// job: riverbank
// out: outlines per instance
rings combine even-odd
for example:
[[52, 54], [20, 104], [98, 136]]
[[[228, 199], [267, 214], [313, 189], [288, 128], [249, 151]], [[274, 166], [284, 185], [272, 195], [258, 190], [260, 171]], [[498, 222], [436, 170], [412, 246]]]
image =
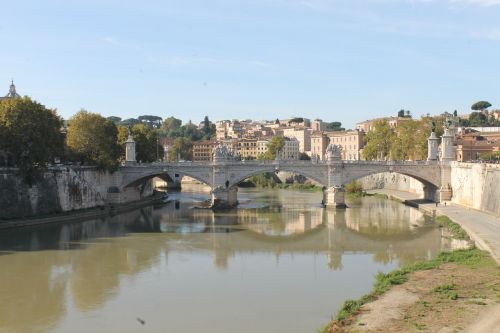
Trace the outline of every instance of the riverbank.
[[[377, 190], [370, 193], [377, 193], [413, 206], [438, 217], [438, 222], [449, 230], [453, 237], [464, 238], [470, 237], [483, 249], [490, 253], [475, 248], [440, 254], [436, 259], [420, 263], [385, 274], [378, 275], [372, 292], [358, 300], [345, 302], [336, 319], [321, 331], [325, 333], [366, 332], [419, 332], [424, 331], [441, 333], [463, 331], [470, 333], [481, 333], [500, 332], [500, 267], [498, 263], [498, 253], [495, 246], [499, 233], [489, 234], [482, 238], [487, 227], [494, 228], [498, 225], [493, 216], [454, 205], [438, 205], [420, 200], [411, 193], [387, 190]], [[443, 215], [443, 211], [453, 212], [452, 220], [460, 224], [456, 224]]]
[[382, 194], [387, 196], [388, 198], [396, 200], [417, 208], [433, 216], [446, 215], [453, 221], [462, 227], [476, 244], [477, 247], [490, 253], [499, 265], [500, 263], [500, 217], [470, 208], [451, 203], [446, 203], [446, 206], [441, 203], [437, 205], [435, 203], [419, 199], [418, 195], [413, 193], [400, 191], [382, 189], [366, 191], [370, 194]]
[[356, 301], [347, 301], [333, 322], [321, 332], [328, 333], [361, 332], [438, 332], [442, 333], [463, 331], [470, 333], [488, 333], [497, 332], [500, 327], [499, 303], [500, 297], [500, 268], [487, 253], [478, 249], [470, 249], [441, 254], [434, 260], [423, 262], [385, 274], [379, 274], [372, 293]]
[[0, 220], [0, 230], [26, 227], [69, 222], [77, 222], [125, 213], [139, 208], [153, 204], [157, 202], [161, 202], [161, 195], [155, 195], [125, 204], [115, 204], [67, 212], [63, 212], [59, 214], [53, 214], [45, 216], [32, 217], [19, 219], [5, 220]]

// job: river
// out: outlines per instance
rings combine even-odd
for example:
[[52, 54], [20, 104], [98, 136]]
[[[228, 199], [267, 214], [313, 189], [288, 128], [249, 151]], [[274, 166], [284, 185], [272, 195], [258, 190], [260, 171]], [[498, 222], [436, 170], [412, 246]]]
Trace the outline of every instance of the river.
[[378, 271], [386, 272], [417, 260], [433, 258], [439, 251], [450, 246], [434, 223], [419, 211], [396, 202], [374, 197], [349, 200], [349, 209], [338, 211], [320, 208], [322, 193], [285, 190], [239, 189], [240, 208], [229, 212], [214, 213], [209, 210], [193, 208], [208, 198], [207, 194], [192, 186], [180, 193], [172, 193], [172, 201], [159, 207], [148, 207], [106, 219], [0, 232], [0, 332], [73, 332], [201, 332], [205, 333], [248, 332], [315, 332], [332, 318], [345, 299], [355, 299], [370, 291]]

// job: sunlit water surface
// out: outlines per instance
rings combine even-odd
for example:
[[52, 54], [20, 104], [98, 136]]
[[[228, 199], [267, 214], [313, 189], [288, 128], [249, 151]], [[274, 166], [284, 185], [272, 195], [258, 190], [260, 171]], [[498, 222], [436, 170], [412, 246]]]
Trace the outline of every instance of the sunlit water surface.
[[320, 208], [322, 193], [280, 190], [239, 189], [240, 206], [237, 210], [221, 213], [192, 208], [209, 197], [195, 187], [171, 196], [172, 202], [160, 207], [148, 207], [111, 218], [25, 230], [2, 232], [0, 236], [0, 332], [175, 332], [223, 333], [228, 332], [314, 332], [330, 320], [345, 299], [358, 297], [370, 291], [377, 271], [385, 272], [420, 259], [432, 258], [447, 245], [439, 230], [430, 220], [417, 210], [392, 201], [371, 197], [350, 201], [348, 210], [338, 211]]

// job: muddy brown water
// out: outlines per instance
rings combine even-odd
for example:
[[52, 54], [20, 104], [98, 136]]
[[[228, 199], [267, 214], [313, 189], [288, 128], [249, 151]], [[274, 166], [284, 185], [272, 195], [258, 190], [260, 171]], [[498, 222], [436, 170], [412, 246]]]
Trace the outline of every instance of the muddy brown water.
[[0, 232], [0, 332], [73, 332], [218, 332], [315, 332], [332, 318], [344, 300], [357, 298], [371, 290], [375, 275], [418, 260], [433, 258], [441, 250], [450, 246], [434, 223], [419, 211], [396, 202], [373, 197], [351, 200], [346, 211], [338, 211], [321, 208], [322, 193], [283, 190], [239, 189], [239, 209], [222, 213], [193, 208], [209, 197], [194, 185], [170, 196], [172, 201], [162, 206], [145, 208], [106, 219], [19, 230]]

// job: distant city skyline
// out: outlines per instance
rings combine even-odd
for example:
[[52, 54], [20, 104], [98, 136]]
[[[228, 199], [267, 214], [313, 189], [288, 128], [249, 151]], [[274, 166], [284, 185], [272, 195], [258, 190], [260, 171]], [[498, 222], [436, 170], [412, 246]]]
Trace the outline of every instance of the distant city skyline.
[[297, 116], [328, 121], [341, 121], [345, 128], [354, 128], [357, 122], [382, 116], [396, 115], [399, 109], [410, 110], [414, 117], [456, 110], [461, 114], [470, 112], [470, 105], [479, 100], [487, 100], [496, 108], [500, 108], [497, 79], [500, 75], [500, 0], [368, 0], [364, 1], [330, 0], [230, 0], [198, 1], [147, 1], [140, 3], [129, 1], [20, 1], [16, 2], [0, 22], [0, 43], [4, 46], [0, 55], [0, 96], [6, 95], [12, 78], [20, 95], [28, 95], [50, 108], [57, 108], [60, 115], [67, 119], [82, 108], [108, 116], [127, 118], [148, 114], [200, 122], [206, 114], [211, 120], [242, 119], [267, 120]]

